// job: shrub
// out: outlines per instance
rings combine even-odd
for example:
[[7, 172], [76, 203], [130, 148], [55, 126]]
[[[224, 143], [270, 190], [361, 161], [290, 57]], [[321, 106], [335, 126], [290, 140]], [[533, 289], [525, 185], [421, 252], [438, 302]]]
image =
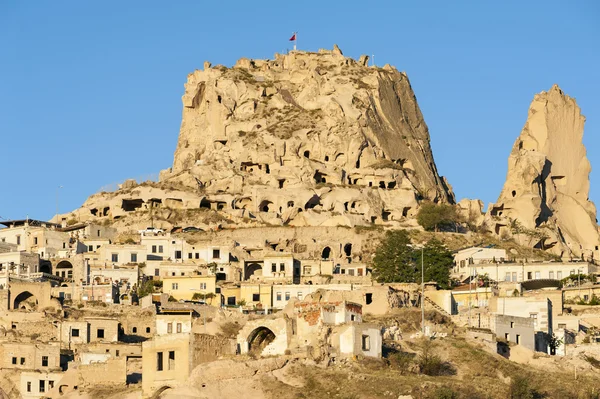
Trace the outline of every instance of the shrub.
[[243, 327], [236, 322], [233, 322], [229, 321], [220, 325], [221, 334], [226, 337], [231, 338], [235, 338], [241, 329]]
[[405, 352], [399, 352], [391, 354], [388, 358], [391, 367], [397, 370], [402, 374], [405, 374], [409, 372], [413, 361], [413, 357], [415, 357], [410, 354]]
[[459, 397], [458, 393], [452, 389], [448, 387], [438, 387], [432, 394], [428, 396], [431, 399], [458, 399]]
[[509, 399], [534, 399], [534, 391], [530, 386], [529, 382], [526, 377], [520, 376], [516, 376], [518, 377], [513, 378], [510, 386], [509, 393]]
[[452, 374], [454, 373], [450, 365], [444, 362], [435, 352], [433, 343], [430, 339], [425, 338], [421, 345], [421, 352], [417, 358], [417, 363], [420, 373], [432, 376], [438, 376]]
[[437, 232], [440, 227], [455, 227], [459, 220], [460, 219], [454, 206], [447, 204], [437, 204], [430, 202], [424, 202], [419, 208], [417, 215], [417, 221], [425, 230]]

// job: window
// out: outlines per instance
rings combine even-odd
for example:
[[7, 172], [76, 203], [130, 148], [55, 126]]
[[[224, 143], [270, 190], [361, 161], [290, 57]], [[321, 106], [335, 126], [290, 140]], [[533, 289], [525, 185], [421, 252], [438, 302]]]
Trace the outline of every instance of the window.
[[509, 282], [511, 278], [511, 273], [509, 272], [508, 271], [505, 275], [505, 281]]
[[285, 263], [280, 263], [280, 272], [285, 272]]
[[508, 343], [510, 340], [510, 335], [509, 333], [505, 333], [505, 339]]
[[517, 282], [517, 272], [512, 272], [512, 280], [513, 282]]
[[175, 250], [175, 259], [181, 259], [182, 257], [182, 251], [177, 250], [176, 252]]
[[282, 296], [281, 292], [277, 292], [276, 297], [277, 301], [281, 301], [282, 300]]
[[551, 271], [549, 273], [549, 279], [554, 279], [554, 273], [555, 272]]
[[277, 270], [276, 265], [277, 267], [276, 263], [272, 263], [271, 265], [271, 269], [274, 274]]
[[36, 237], [34, 237], [34, 245], [37, 245], [38, 243], [38, 238]]
[[199, 259], [199, 254], [197, 251], [195, 254], [195, 259]]
[[311, 266], [304, 266], [303, 270], [303, 274], [306, 275], [311, 275], [312, 271], [312, 270]]
[[131, 253], [131, 262], [133, 263], [137, 263], [137, 253]]
[[98, 328], [97, 331], [97, 338], [101, 339], [105, 338], [104, 332], [105, 334], [105, 332], [103, 328]]
[[286, 292], [285, 295], [285, 300], [288, 301], [289, 301], [290, 297], [290, 293], [288, 292]]
[[159, 253], [163, 253], [163, 246], [161, 245], [158, 246], [158, 251]]
[[160, 273], [159, 269], [155, 269], [154, 272], [154, 276], [158, 276], [157, 277], [161, 274]]
[[535, 274], [535, 279], [541, 279], [541, 273], [540, 271], [536, 271]]
[[167, 333], [172, 333], [173, 331], [173, 325], [172, 323], [168, 323], [167, 326]]
[[133, 327], [132, 329], [132, 333], [137, 333], [137, 327]]
[[297, 295], [298, 300], [302, 300], [303, 294], [302, 292], [298, 292]]
[[79, 333], [80, 333], [79, 329], [72, 329], [71, 332], [71, 336], [74, 337], [79, 337]]
[[252, 301], [255, 302], [259, 302], [260, 300], [260, 294], [256, 293], [252, 294]]
[[12, 357], [12, 364], [15, 365], [17, 364], [17, 357]]
[[45, 392], [45, 381], [43, 380], [39, 380], [39, 391], [40, 393]]
[[114, 262], [118, 262], [118, 254], [114, 253], [112, 254], [111, 255], [111, 261]]
[[560, 323], [558, 325], [558, 329], [565, 329], [567, 328], [566, 324]]
[[373, 294], [371, 293], [367, 293], [365, 296], [365, 301], [367, 305], [368, 305], [372, 303], [372, 296]]
[[31, 381], [27, 381], [27, 392], [31, 392], [31, 385], [32, 387]]
[[163, 369], [163, 352], [157, 352], [157, 371], [162, 371]]
[[562, 279], [562, 271], [558, 271], [557, 274], [557, 279], [560, 280]]
[[174, 370], [175, 368], [175, 351], [169, 351], [168, 365], [168, 369], [170, 370]]
[[21, 365], [25, 365], [25, 358], [23, 357], [20, 358], [20, 363]]
[[151, 252], [153, 253], [157, 253], [157, 247], [156, 245], [152, 245]]
[[188, 259], [193, 259], [193, 253], [188, 253]]
[[177, 333], [181, 333], [182, 331], [182, 323], [177, 323], [177, 331], [176, 329]]
[[88, 251], [91, 252], [93, 252], [93, 245], [89, 245], [88, 247]]
[[19, 235], [16, 236], [17, 244], [18, 245], [22, 244], [21, 243], [21, 236]]
[[206, 283], [200, 283], [200, 289], [202, 290], [206, 290], [207, 286]]
[[221, 257], [220, 254], [220, 249], [213, 249], [213, 254], [212, 258], [215, 259], [217, 259]]
[[146, 327], [146, 333], [150, 333], [151, 331], [150, 327]]
[[97, 230], [97, 237], [100, 237], [101, 233], [100, 230]]
[[362, 350], [365, 351], [369, 351], [370, 349], [370, 336], [366, 335], [362, 335]]
[[519, 344], [520, 344], [520, 336], [518, 333], [516, 336], [516, 343]]
[[42, 356], [42, 367], [48, 367], [48, 356]]
[[533, 319], [534, 323], [533, 324], [534, 329], [537, 329], [537, 325], [538, 315], [537, 313], [532, 313], [531, 315], [530, 313], [530, 318]]
[[527, 279], [530, 280], [532, 279], [532, 272], [527, 272]]
[[66, 243], [63, 242], [63, 249], [66, 249]]
[[514, 328], [514, 324], [516, 324], [514, 322], [510, 322], [510, 328]]

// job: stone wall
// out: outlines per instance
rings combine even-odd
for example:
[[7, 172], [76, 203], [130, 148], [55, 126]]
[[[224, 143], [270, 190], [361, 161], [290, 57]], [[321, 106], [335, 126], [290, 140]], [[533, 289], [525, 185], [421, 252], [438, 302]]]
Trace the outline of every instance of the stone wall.
[[117, 358], [115, 359], [110, 359], [105, 362], [99, 363], [93, 363], [85, 365], [79, 365], [77, 368], [81, 379], [84, 383], [84, 386], [92, 386], [96, 385], [109, 386], [124, 386], [126, 383], [127, 371], [126, 358]]
[[222, 358], [223, 356], [234, 355], [236, 354], [236, 340], [223, 337], [205, 334], [192, 334], [191, 337], [192, 363], [193, 367], [197, 366], [198, 364], [210, 362]]

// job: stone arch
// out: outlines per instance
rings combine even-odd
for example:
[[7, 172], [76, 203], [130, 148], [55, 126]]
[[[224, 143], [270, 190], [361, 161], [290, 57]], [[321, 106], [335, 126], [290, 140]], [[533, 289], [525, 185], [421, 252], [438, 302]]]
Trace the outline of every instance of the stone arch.
[[31, 310], [38, 306], [38, 301], [36, 297], [32, 293], [28, 291], [23, 291], [16, 296], [13, 303], [13, 309], [20, 309]]
[[203, 198], [200, 203], [200, 208], [211, 209], [211, 205], [210, 201], [206, 198]]
[[252, 203], [252, 199], [249, 197], [241, 197], [243, 198], [236, 199], [234, 200], [232, 208], [235, 209], [246, 209], [250, 207]]
[[264, 326], [260, 326], [252, 331], [248, 337], [247, 341], [249, 345], [249, 352], [257, 354], [261, 354], [264, 349], [271, 343], [275, 340], [276, 336], [274, 332], [269, 328]]
[[159, 399], [161, 396], [165, 391], [173, 389], [171, 386], [169, 386], [165, 385], [157, 389], [151, 397], [151, 399]]
[[258, 276], [256, 277], [262, 276], [262, 272], [263, 268], [261, 264], [257, 263], [251, 263], [246, 266], [246, 269], [245, 278], [248, 279], [252, 276]]
[[55, 268], [55, 275], [63, 278], [67, 278], [69, 279], [73, 277], [73, 265], [70, 261], [66, 260], [61, 260], [63, 261], [58, 262]]
[[41, 263], [39, 270], [42, 273], [52, 274], [52, 266], [50, 262], [46, 262], [42, 264]]
[[331, 248], [328, 246], [326, 246], [322, 251], [321, 258], [324, 260], [329, 260], [332, 256], [331, 252]]

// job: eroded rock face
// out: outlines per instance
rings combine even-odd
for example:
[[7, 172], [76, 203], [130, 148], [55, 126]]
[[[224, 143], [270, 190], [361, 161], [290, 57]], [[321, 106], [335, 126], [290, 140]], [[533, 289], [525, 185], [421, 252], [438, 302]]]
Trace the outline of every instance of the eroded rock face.
[[309, 225], [350, 225], [396, 221], [413, 216], [421, 199], [454, 203], [454, 196], [449, 185], [438, 174], [430, 147], [428, 130], [406, 75], [387, 65], [383, 68], [368, 67], [368, 57], [363, 56], [359, 62], [345, 56], [337, 48], [332, 51], [321, 50], [317, 53], [299, 52], [276, 56], [273, 61], [241, 59], [230, 69], [205, 63], [205, 69], [189, 74], [182, 100], [184, 106], [180, 134], [172, 168], [161, 173], [161, 182], [178, 182], [202, 193], [208, 201], [222, 201], [224, 212], [240, 212], [272, 224]]
[[585, 119], [574, 99], [564, 94], [555, 84], [550, 90], [536, 95], [530, 106], [527, 121], [509, 156], [507, 179], [497, 202], [488, 211], [488, 222], [497, 234], [513, 234], [529, 236], [529, 243], [543, 249], [551, 248], [553, 252], [568, 257], [598, 258], [598, 246], [600, 242], [595, 206], [589, 199], [589, 174], [591, 169], [582, 140]]

